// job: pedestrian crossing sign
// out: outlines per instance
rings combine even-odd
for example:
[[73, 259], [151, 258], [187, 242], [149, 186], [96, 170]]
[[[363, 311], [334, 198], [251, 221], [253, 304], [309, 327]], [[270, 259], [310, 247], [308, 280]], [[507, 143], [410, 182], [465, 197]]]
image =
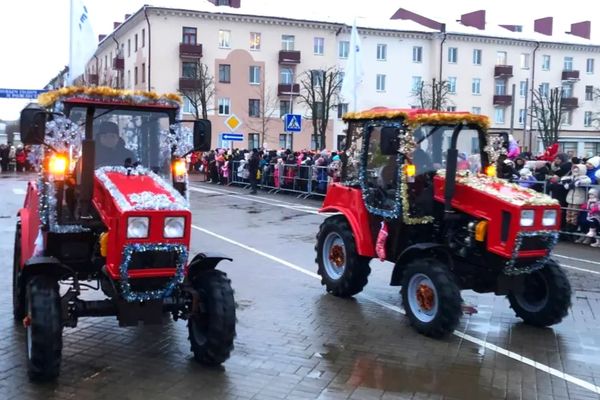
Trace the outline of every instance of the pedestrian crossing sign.
[[286, 132], [300, 132], [301, 130], [302, 122], [302, 118], [300, 114], [286, 114], [285, 121]]

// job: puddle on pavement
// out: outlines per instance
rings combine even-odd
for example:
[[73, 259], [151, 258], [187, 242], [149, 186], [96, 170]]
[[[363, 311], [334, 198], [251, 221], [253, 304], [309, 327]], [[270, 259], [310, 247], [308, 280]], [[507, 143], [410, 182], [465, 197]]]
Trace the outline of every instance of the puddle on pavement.
[[254, 303], [250, 300], [246, 300], [242, 299], [236, 301], [236, 308], [240, 310], [243, 310], [252, 306], [253, 304]]
[[281, 220], [284, 221], [285, 221], [296, 218], [303, 217], [309, 215], [306, 213], [297, 213], [299, 214], [288, 215], [282, 216]]

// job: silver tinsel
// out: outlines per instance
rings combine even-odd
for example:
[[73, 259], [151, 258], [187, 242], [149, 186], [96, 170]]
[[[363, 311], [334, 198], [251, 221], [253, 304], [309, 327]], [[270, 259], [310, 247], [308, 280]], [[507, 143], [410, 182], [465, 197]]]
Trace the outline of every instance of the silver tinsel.
[[38, 210], [41, 228], [47, 229], [49, 232], [58, 233], [74, 233], [87, 232], [91, 229], [78, 225], [71, 224], [65, 225], [58, 224], [57, 204], [55, 183], [51, 174], [47, 174], [47, 180], [44, 180], [44, 174], [40, 173], [37, 183], [39, 199], [39, 210]]
[[[505, 275], [517, 275], [532, 272], [543, 268], [550, 257], [551, 252], [558, 242], [559, 236], [559, 231], [547, 231], [523, 231], [518, 233], [516, 237], [511, 259], [507, 261], [503, 271]], [[515, 266], [518, 258], [518, 254], [522, 246], [523, 239], [527, 237], [538, 237], [544, 241], [547, 246], [547, 255], [537, 260], [531, 264], [521, 268]]]
[[175, 204], [171, 201], [167, 195], [163, 194], [158, 194], [147, 191], [142, 192], [130, 194], [128, 197], [131, 204], [134, 210], [168, 210], [172, 209]]
[[[120, 284], [123, 298], [129, 302], [138, 302], [163, 299], [171, 295], [174, 289], [183, 282], [186, 263], [188, 256], [188, 250], [184, 245], [176, 244], [144, 244], [137, 243], [124, 246], [122, 262], [120, 266]], [[134, 253], [148, 252], [149, 251], [174, 252], [177, 254], [176, 270], [175, 274], [163, 289], [153, 290], [140, 292], [132, 291], [128, 271], [131, 260]]]
[[45, 139], [45, 143], [51, 146], [59, 152], [66, 152], [73, 148], [76, 152], [81, 152], [81, 142], [84, 135], [83, 127], [67, 118], [63, 116], [55, 116], [53, 120], [46, 123]]
[[193, 130], [187, 126], [182, 123], [178, 123], [170, 126], [170, 130], [175, 134], [168, 135], [170, 148], [174, 148], [174, 156], [181, 157], [186, 154], [193, 150]]

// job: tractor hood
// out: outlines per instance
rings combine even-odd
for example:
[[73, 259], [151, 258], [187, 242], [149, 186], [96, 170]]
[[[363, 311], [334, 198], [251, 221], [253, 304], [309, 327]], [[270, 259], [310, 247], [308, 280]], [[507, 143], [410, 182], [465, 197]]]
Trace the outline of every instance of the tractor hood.
[[133, 211], [184, 211], [189, 209], [186, 199], [162, 178], [148, 169], [139, 167], [131, 169], [120, 167], [103, 167], [96, 170], [96, 185], [100, 190], [94, 190], [94, 203], [102, 209], [109, 200], [121, 213]]

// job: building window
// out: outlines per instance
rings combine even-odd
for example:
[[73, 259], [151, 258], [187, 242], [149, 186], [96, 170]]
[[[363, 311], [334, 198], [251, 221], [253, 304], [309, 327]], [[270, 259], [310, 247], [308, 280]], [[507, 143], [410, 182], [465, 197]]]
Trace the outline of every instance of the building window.
[[259, 66], [250, 66], [249, 69], [249, 83], [252, 84], [260, 84], [261, 80], [261, 67]]
[[260, 147], [259, 134], [257, 133], [249, 133], [248, 136], [248, 150], [257, 149]]
[[448, 77], [448, 82], [447, 84], [448, 92], [454, 94], [456, 93], [456, 84], [457, 78], [455, 77]]
[[457, 110], [456, 106], [447, 106], [446, 109], [447, 112], [456, 112], [456, 108]]
[[586, 61], [586, 73], [591, 74], [595, 73], [594, 72], [594, 59], [592, 58], [588, 58]]
[[497, 51], [496, 60], [496, 65], [507, 65], [507, 52], [505, 51]]
[[286, 67], [282, 67], [280, 70], [280, 79], [279, 83], [289, 85], [293, 84], [293, 70], [290, 68]]
[[138, 34], [135, 34], [134, 39], [134, 52], [137, 52], [138, 50]]
[[316, 135], [311, 135], [311, 149], [315, 150], [319, 150], [323, 148], [323, 146], [321, 146], [321, 137], [320, 135], [314, 136]]
[[566, 71], [572, 71], [573, 69], [573, 58], [571, 57], [564, 57], [564, 63], [563, 70]]
[[547, 71], [551, 70], [550, 69], [551, 63], [551, 56], [549, 55], [543, 55], [542, 58], [542, 70]]
[[412, 61], [415, 63], [421, 63], [422, 61], [423, 48], [420, 46], [413, 46], [412, 53]]
[[387, 58], [387, 45], [385, 44], [377, 44], [377, 60], [380, 61], [385, 61]]
[[182, 32], [182, 43], [187, 44], [196, 45], [197, 43], [197, 29], [192, 27], [183, 27]]
[[562, 86], [562, 97], [565, 98], [569, 98], [573, 97], [573, 85], [574, 84], [565, 82]]
[[344, 116], [343, 115], [347, 113], [348, 111], [348, 104], [346, 103], [339, 103], [337, 109], [337, 118], [340, 119]]
[[134, 85], [137, 85], [138, 83], [138, 67], [136, 67], [138, 66], [134, 67]]
[[[591, 157], [600, 154], [600, 142], [585, 142], [584, 145], [584, 153], [586, 157]], [[576, 142], [575, 144], [575, 148], [577, 146]]]
[[594, 99], [594, 87], [590, 85], [586, 85], [585, 88], [585, 100], [588, 101], [593, 101]]
[[457, 63], [458, 49], [459, 48], [451, 47], [449, 48], [448, 49], [448, 62], [451, 63]]
[[313, 87], [322, 87], [325, 75], [325, 71], [321, 70], [311, 70], [311, 83]]
[[127, 42], [127, 56], [130, 57], [131, 53], [131, 39], [128, 39]]
[[315, 55], [323, 55], [324, 53], [324, 38], [320, 37], [315, 37], [313, 41], [313, 51]]
[[472, 83], [472, 94], [478, 95], [481, 94], [481, 79], [479, 78], [473, 78]]
[[529, 69], [530, 67], [530, 54], [526, 53], [522, 53], [520, 56], [520, 68], [523, 69]]
[[249, 99], [249, 110], [248, 115], [251, 117], [256, 117], [256, 118], [260, 117], [260, 100], [258, 99]]
[[527, 81], [520, 81], [519, 84], [519, 94], [521, 97], [525, 97], [527, 92]]
[[217, 0], [217, 1], [216, 5], [219, 6], [230, 6], [230, 0]]
[[183, 113], [193, 114], [194, 113], [194, 109], [189, 99], [190, 98], [188, 98], [184, 96], [183, 99], [183, 105], [182, 109]]
[[586, 111], [584, 114], [584, 126], [587, 127], [591, 127], [592, 125], [593, 113], [590, 111]]
[[250, 50], [260, 50], [261, 44], [261, 33], [255, 32], [251, 32], [250, 35]]
[[282, 50], [287, 51], [294, 51], [295, 37], [294, 35], [282, 35]]
[[231, 65], [227, 64], [219, 64], [219, 82], [222, 83], [230, 83], [231, 81]]
[[412, 78], [411, 85], [411, 89], [412, 93], [417, 93], [421, 90], [422, 86], [422, 77], [420, 76], [413, 76]]
[[106, 72], [108, 65], [108, 58], [105, 54], [104, 63], [104, 69]]
[[219, 30], [219, 48], [230, 48], [231, 32], [228, 30]]
[[572, 124], [572, 118], [573, 112], [571, 111], [567, 111], [563, 113], [563, 119], [562, 124], [568, 126]]
[[496, 79], [495, 82], [495, 95], [506, 95], [506, 81], [503, 79]]
[[279, 147], [282, 149], [289, 149], [291, 146], [291, 134], [286, 134], [284, 133], [279, 135]]
[[540, 96], [544, 97], [548, 97], [549, 95], [549, 83], [547, 82], [542, 82], [540, 85], [539, 92]]
[[347, 41], [340, 41], [338, 45], [338, 54], [339, 58], [345, 59], [348, 58], [349, 50], [349, 42]]
[[524, 125], [525, 124], [526, 116], [526, 110], [524, 109], [520, 109], [519, 112], [518, 122], [520, 125]]
[[192, 79], [197, 79], [197, 66], [198, 66], [196, 62], [183, 62], [182, 65], [182, 76], [183, 78]]
[[142, 29], [141, 34], [141, 46], [142, 48], [145, 47], [145, 29]]
[[142, 63], [141, 80], [142, 83], [145, 83], [146, 81], [146, 67], [145, 63]]
[[229, 115], [230, 113], [230, 99], [228, 98], [220, 98], [218, 101], [218, 114], [221, 115]]
[[129, 69], [127, 72], [127, 87], [131, 87], [131, 72]]
[[482, 50], [480, 49], [474, 49], [473, 52], [473, 64], [476, 65], [481, 65], [482, 61]]
[[376, 77], [376, 89], [378, 92], [382, 92], [385, 91], [386, 85], [386, 75], [382, 74], [377, 74]]
[[290, 113], [291, 111], [291, 102], [288, 100], [280, 100], [279, 106], [280, 110], [280, 117], [282, 117], [285, 115]]
[[480, 115], [481, 113], [481, 107], [472, 107], [472, 109], [471, 113], [476, 115]]
[[495, 108], [494, 121], [497, 124], [504, 124], [505, 122], [505, 109], [503, 108]]

